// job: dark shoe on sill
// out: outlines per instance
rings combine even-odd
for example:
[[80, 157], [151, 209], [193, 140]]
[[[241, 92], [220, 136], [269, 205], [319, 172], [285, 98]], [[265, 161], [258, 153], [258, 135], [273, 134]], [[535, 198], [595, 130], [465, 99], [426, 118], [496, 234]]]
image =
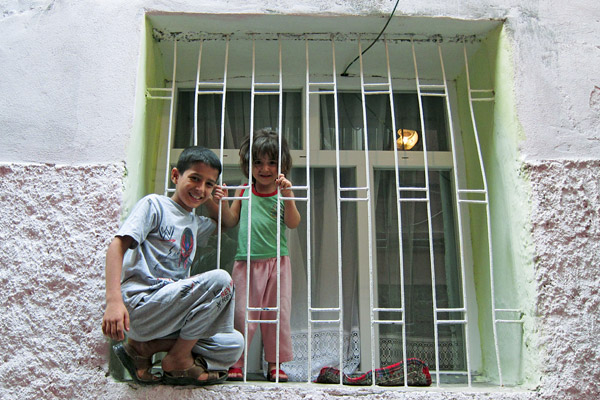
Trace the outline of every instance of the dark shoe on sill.
[[[113, 351], [128, 372], [135, 383], [143, 385], [150, 385], [157, 384], [162, 382], [162, 378], [160, 375], [151, 373], [152, 363], [152, 357], [147, 357], [139, 355], [126, 341], [113, 346]], [[145, 371], [142, 376], [138, 376], [138, 370], [143, 370]]]
[[[171, 371], [163, 371], [163, 383], [171, 385], [186, 385], [203, 386], [223, 383], [227, 379], [228, 375], [227, 371], [210, 371], [206, 369], [204, 361], [200, 356], [196, 356], [194, 360], [194, 365], [188, 369]], [[208, 375], [206, 379], [202, 380], [197, 380], [203, 373], [207, 373]]]

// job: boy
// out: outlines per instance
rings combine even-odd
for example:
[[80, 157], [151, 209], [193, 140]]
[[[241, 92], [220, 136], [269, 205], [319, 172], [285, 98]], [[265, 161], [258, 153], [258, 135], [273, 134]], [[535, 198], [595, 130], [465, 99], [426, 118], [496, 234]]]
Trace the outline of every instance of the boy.
[[[218, 213], [218, 203], [226, 192], [216, 183], [221, 171], [220, 161], [212, 151], [201, 147], [191, 147], [184, 150], [171, 174], [171, 180], [176, 185], [175, 192], [171, 198], [154, 194], [148, 195], [138, 202], [110, 244], [106, 255], [106, 308], [102, 324], [103, 333], [114, 340], [123, 340], [125, 330], [128, 337], [127, 341], [113, 347], [115, 353], [136, 383], [145, 384], [165, 383], [183, 385], [205, 385], [223, 382], [227, 377], [227, 370], [240, 356], [243, 349], [243, 336], [233, 329], [233, 285], [229, 274], [223, 270], [213, 270], [190, 278], [190, 268], [197, 244], [205, 246], [216, 225], [214, 220]], [[162, 361], [163, 377], [151, 374], [152, 355], [158, 352], [168, 352]], [[193, 209], [205, 204], [212, 218], [195, 216]], [[223, 220], [223, 228], [231, 227], [229, 221]]]

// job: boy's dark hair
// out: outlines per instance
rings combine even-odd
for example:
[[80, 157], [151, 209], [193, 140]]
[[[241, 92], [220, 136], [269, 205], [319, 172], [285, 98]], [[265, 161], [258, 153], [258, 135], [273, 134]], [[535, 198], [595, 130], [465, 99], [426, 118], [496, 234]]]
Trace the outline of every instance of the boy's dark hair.
[[192, 146], [183, 150], [178, 160], [176, 167], [178, 171], [182, 174], [194, 164], [198, 162], [201, 162], [208, 166], [218, 170], [220, 176], [222, 170], [222, 166], [220, 161], [214, 152], [204, 147], [198, 146]]
[[[254, 132], [252, 140], [252, 159], [256, 160], [265, 155], [269, 157], [273, 160], [278, 160], [279, 156], [279, 136], [276, 130], [269, 128], [264, 128]], [[250, 136], [247, 136], [242, 143], [240, 149], [240, 166], [246, 177], [249, 177], [249, 162], [250, 154], [249, 150], [250, 142]], [[290, 154], [287, 142], [283, 136], [281, 138], [281, 173], [288, 174], [292, 167], [292, 158]]]

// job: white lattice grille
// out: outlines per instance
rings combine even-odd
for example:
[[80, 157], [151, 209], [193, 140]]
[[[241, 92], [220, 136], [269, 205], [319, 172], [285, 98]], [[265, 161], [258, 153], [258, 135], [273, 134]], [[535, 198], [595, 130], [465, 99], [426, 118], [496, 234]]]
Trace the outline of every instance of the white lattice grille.
[[[456, 39], [451, 47], [442, 37], [423, 39], [408, 35], [382, 37], [372, 53], [362, 54], [363, 44], [373, 38], [371, 34], [334, 35], [305, 35], [287, 34], [246, 36], [207, 34], [198, 39], [199, 54], [193, 112], [193, 144], [198, 141], [197, 115], [203, 96], [211, 96], [216, 106], [221, 96], [221, 110], [219, 115], [220, 147], [215, 148], [225, 165], [235, 165], [236, 150], [225, 147], [226, 139], [233, 143], [238, 140], [226, 121], [228, 87], [249, 91], [252, 104], [247, 135], [255, 128], [254, 96], [265, 95], [277, 96], [279, 105], [277, 126], [282, 130], [282, 108], [285, 87], [301, 92], [304, 98], [301, 113], [305, 119], [301, 134], [296, 131], [295, 164], [306, 169], [305, 176], [309, 178], [315, 168], [333, 168], [338, 176], [334, 179], [337, 216], [337, 239], [329, 250], [337, 255], [337, 304], [317, 309], [312, 306], [311, 277], [314, 234], [311, 228], [311, 179], [293, 188], [303, 193], [296, 199], [304, 203], [307, 223], [303, 254], [307, 285], [307, 327], [293, 334], [295, 361], [285, 364], [293, 380], [311, 380], [320, 367], [342, 365], [345, 371], [373, 369], [411, 357], [423, 358], [437, 375], [438, 385], [440, 371], [467, 375], [470, 384], [469, 330], [467, 290], [463, 287], [469, 278], [464, 271], [462, 223], [467, 217], [461, 214], [462, 195], [473, 193], [487, 193], [487, 188], [474, 190], [458, 189], [454, 205], [460, 238], [455, 246], [462, 257], [455, 266], [458, 278], [449, 289], [454, 300], [443, 299], [439, 305], [436, 279], [440, 279], [434, 249], [450, 241], [445, 237], [441, 241], [433, 220], [440, 214], [432, 210], [432, 189], [429, 173], [439, 170], [454, 171], [454, 182], [449, 184], [450, 191], [457, 189], [458, 174], [450, 95], [444, 60], [454, 59], [464, 50], [466, 62], [466, 40]], [[377, 248], [398, 247], [400, 255], [395, 260], [399, 269], [399, 295], [390, 297], [398, 300], [397, 304], [383, 307], [377, 293], [387, 282], [378, 282], [378, 266], [373, 244], [375, 237], [374, 214], [374, 172], [379, 169], [396, 171], [394, 204], [388, 205], [396, 214], [397, 234], [377, 233]], [[410, 286], [404, 279], [413, 262], [406, 254], [403, 238], [413, 234], [414, 247], [426, 248], [422, 256], [430, 273], [429, 292], [433, 331], [431, 336], [414, 337], [406, 335]], [[343, 254], [349, 252], [341, 235], [342, 207], [347, 202], [356, 207], [359, 262], [358, 279], [361, 283], [357, 299], [360, 310], [360, 330], [344, 330], [344, 293], [348, 288], [343, 285]], [[412, 153], [394, 146], [368, 151], [370, 142], [391, 132], [395, 143], [397, 127], [395, 102], [408, 91], [416, 96], [418, 128], [422, 137], [421, 147]], [[338, 98], [352, 91], [359, 97], [361, 121], [349, 131], [341, 132]], [[336, 68], [336, 45], [346, 50], [354, 45], [361, 69], [342, 84]], [[212, 47], [229, 48], [230, 41], [237, 51], [225, 51], [221, 76], [213, 69], [203, 78], [201, 59], [216, 63], [215, 58], [204, 45], [206, 38]], [[440, 133], [439, 128], [431, 129], [431, 117], [427, 111], [429, 98], [442, 98], [448, 133]], [[381, 103], [386, 104], [391, 131], [373, 132], [370, 106]], [[422, 207], [422, 222], [412, 221], [427, 227], [421, 232], [405, 232], [403, 217], [406, 208]], [[257, 42], [260, 46], [278, 48], [271, 64], [264, 68], [255, 64]], [[180, 149], [172, 147], [173, 100], [170, 96], [170, 111], [166, 174]], [[252, 68], [240, 73], [240, 64], [228, 62], [229, 57], [239, 57], [240, 48], [252, 55]], [[298, 63], [285, 72], [281, 61], [293, 52], [297, 60], [299, 48], [306, 53], [305, 65]], [[440, 151], [427, 140], [428, 133], [434, 135], [448, 135], [451, 148]], [[340, 172], [344, 168], [355, 168], [357, 185], [342, 186]], [[402, 180], [406, 171], [421, 171], [422, 183], [410, 185]], [[176, 89], [177, 44], [175, 39], [171, 94]], [[449, 339], [442, 334], [448, 326], [458, 327], [463, 333]], [[326, 321], [317, 319], [313, 313], [325, 311], [338, 315]], [[278, 77], [277, 88], [270, 83], [257, 83], [256, 77]], [[395, 335], [380, 333], [381, 326], [397, 326]], [[163, 41], [182, 37], [161, 32], [157, 38]], [[311, 65], [311, 47], [318, 47], [318, 60]], [[431, 73], [430, 64], [440, 64], [438, 76]], [[408, 59], [414, 68], [410, 75], [405, 68]], [[235, 79], [227, 68], [229, 64], [236, 69]], [[340, 329], [324, 329], [323, 325], [336, 326]], [[337, 355], [331, 359], [332, 348], [338, 349]], [[216, 251], [218, 265], [221, 251]], [[340, 145], [340, 137], [344, 137], [344, 146]], [[326, 112], [330, 114], [324, 126]], [[431, 54], [439, 59], [432, 62]], [[306, 75], [304, 82], [297, 77]]]

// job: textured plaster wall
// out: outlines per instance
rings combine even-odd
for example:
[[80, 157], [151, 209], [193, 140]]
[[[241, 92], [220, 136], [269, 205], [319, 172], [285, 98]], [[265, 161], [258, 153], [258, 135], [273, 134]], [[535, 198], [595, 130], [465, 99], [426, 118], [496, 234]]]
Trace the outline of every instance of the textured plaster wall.
[[514, 99], [523, 137], [518, 154], [530, 192], [518, 206], [530, 208], [529, 220], [522, 223], [532, 226], [534, 260], [536, 322], [530, 325], [540, 344], [531, 343], [540, 358], [541, 380], [536, 391], [500, 391], [473, 390], [466, 393], [439, 391], [398, 391], [330, 389], [296, 386], [224, 386], [207, 389], [139, 388], [120, 383], [107, 376], [106, 343], [99, 330], [103, 306], [103, 268], [105, 248], [120, 219], [126, 161], [138, 152], [141, 141], [131, 140], [139, 128], [139, 76], [145, 11], [217, 13], [384, 14], [392, 10], [392, 0], [274, 0], [128, 1], [0, 0], [0, 195], [0, 335], [3, 339], [0, 369], [0, 399], [179, 398], [208, 398], [325, 399], [343, 397], [434, 399], [593, 399], [599, 397], [600, 360], [598, 354], [599, 221], [600, 85], [599, 5], [596, 0], [557, 0], [521, 2], [516, 0], [400, 1], [397, 15], [466, 18], [506, 18], [505, 27], [514, 58]]
[[0, 316], [0, 327], [4, 341], [0, 377], [0, 395], [3, 399], [46, 398], [82, 399], [95, 398], [158, 398], [174, 396], [201, 399], [233, 397], [244, 399], [259, 395], [265, 398], [305, 398], [322, 399], [361, 396], [377, 399], [461, 399], [598, 398], [599, 358], [598, 314], [600, 274], [597, 269], [600, 201], [599, 188], [600, 162], [555, 162], [530, 165], [527, 170], [533, 189], [533, 234], [536, 245], [536, 278], [540, 295], [537, 300], [544, 369], [539, 392], [492, 392], [476, 389], [468, 393], [437, 391], [391, 391], [361, 389], [357, 392], [344, 388], [319, 389], [312, 387], [287, 385], [279, 390], [271, 386], [238, 387], [230, 385], [208, 389], [140, 388], [114, 382], [107, 374], [106, 345], [99, 328], [103, 299], [102, 263], [107, 242], [118, 225], [123, 165], [91, 165], [72, 167], [49, 165], [4, 165], [0, 167], [0, 203], [4, 207], [0, 231], [2, 268], [0, 272], [0, 302], [3, 306]]
[[0, 366], [0, 399], [66, 398], [94, 398], [94, 392], [106, 384], [106, 343], [98, 329], [103, 307], [103, 271], [104, 253], [112, 232], [118, 227], [123, 164], [106, 165], [62, 166], [43, 164], [0, 164], [0, 205], [2, 209], [0, 229], [0, 305], [0, 335], [3, 341]]
[[600, 298], [600, 161], [585, 162], [569, 161], [562, 162], [554, 161], [532, 164], [527, 166], [532, 186], [532, 205], [533, 239], [536, 250], [536, 278], [538, 293], [536, 305], [540, 323], [540, 350], [543, 355], [543, 378], [540, 386], [545, 398], [595, 399], [600, 398]]

